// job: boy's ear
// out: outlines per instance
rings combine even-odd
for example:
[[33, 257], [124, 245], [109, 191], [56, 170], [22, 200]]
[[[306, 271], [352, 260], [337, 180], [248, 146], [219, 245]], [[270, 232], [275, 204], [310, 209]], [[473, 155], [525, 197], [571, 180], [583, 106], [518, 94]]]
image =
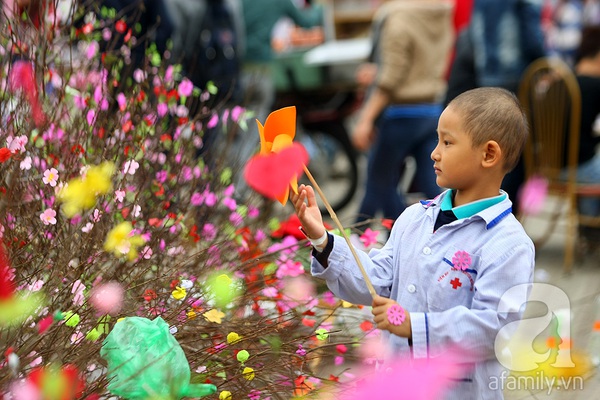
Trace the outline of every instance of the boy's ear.
[[502, 150], [498, 143], [494, 140], [490, 140], [484, 144], [483, 149], [484, 154], [483, 155], [482, 166], [485, 168], [489, 168], [498, 165], [502, 162]]

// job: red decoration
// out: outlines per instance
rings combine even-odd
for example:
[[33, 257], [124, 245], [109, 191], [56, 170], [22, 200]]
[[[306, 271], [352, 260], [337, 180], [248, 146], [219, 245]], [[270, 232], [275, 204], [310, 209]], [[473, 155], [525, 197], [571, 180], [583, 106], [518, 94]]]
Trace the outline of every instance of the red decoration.
[[304, 167], [309, 159], [308, 154], [303, 146], [299, 143], [295, 143], [277, 153], [270, 153], [266, 155], [259, 154], [251, 158], [247, 164], [244, 173], [245, 179], [249, 186], [266, 197], [272, 199], [276, 199], [288, 190], [291, 181], [301, 175]]

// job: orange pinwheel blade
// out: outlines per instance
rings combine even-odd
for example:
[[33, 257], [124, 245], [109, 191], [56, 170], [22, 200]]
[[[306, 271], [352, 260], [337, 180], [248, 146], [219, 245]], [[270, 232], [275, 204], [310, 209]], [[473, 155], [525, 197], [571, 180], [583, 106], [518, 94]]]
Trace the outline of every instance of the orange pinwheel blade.
[[265, 142], [273, 143], [279, 135], [285, 135], [289, 137], [290, 141], [295, 137], [296, 129], [296, 110], [295, 106], [289, 106], [274, 111], [270, 113], [265, 122], [264, 127], [264, 138]]

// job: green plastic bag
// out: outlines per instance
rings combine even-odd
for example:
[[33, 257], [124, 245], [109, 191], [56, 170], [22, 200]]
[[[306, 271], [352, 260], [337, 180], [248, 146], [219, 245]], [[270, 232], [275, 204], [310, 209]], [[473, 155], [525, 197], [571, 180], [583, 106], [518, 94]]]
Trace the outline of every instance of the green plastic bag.
[[216, 386], [209, 384], [190, 384], [191, 373], [187, 359], [180, 345], [170, 332], [167, 324], [162, 318], [158, 317], [153, 320], [139, 317], [128, 317], [116, 323], [110, 334], [105, 338], [100, 354], [108, 363], [108, 377], [110, 381], [107, 387], [111, 394], [119, 396], [125, 399], [174, 399], [178, 400], [184, 397], [191, 397], [196, 398], [206, 396], [216, 392]]

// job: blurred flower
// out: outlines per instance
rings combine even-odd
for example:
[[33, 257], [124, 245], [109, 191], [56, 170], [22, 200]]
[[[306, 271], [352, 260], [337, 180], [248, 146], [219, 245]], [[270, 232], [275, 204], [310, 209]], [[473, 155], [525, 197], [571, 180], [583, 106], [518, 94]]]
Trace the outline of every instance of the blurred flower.
[[144, 244], [144, 239], [139, 235], [132, 233], [133, 229], [130, 222], [125, 221], [120, 223], [108, 232], [104, 245], [104, 250], [111, 252], [116, 256], [119, 257], [123, 255], [127, 255], [127, 258], [131, 261], [138, 257], [138, 248]]
[[83, 177], [73, 179], [64, 187], [58, 192], [58, 199], [64, 203], [62, 209], [66, 216], [70, 218], [81, 212], [92, 208], [96, 202], [96, 196], [106, 194], [111, 190], [112, 186], [111, 178], [115, 168], [113, 163], [109, 162], [105, 162], [97, 166], [93, 166], [88, 169]]
[[222, 322], [222, 320], [225, 316], [226, 315], [224, 313], [216, 309], [212, 309], [207, 312], [203, 314], [203, 315], [207, 321], [212, 322], [219, 324], [223, 323]]

